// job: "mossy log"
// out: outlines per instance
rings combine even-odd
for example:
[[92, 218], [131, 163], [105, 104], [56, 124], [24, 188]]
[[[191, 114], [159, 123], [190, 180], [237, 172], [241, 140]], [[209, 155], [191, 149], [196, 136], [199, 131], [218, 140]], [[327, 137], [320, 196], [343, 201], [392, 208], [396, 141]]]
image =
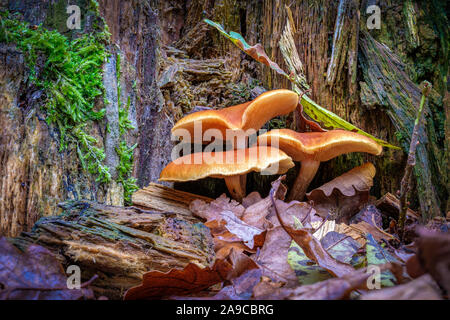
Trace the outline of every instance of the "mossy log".
[[41, 245], [52, 251], [65, 267], [69, 265], [78, 265], [81, 270], [82, 280], [86, 281], [96, 274], [100, 277], [93, 283], [93, 288], [96, 293], [111, 298], [120, 298], [125, 290], [140, 283], [143, 274], [151, 270], [166, 272], [174, 268], [182, 268], [191, 262], [204, 266], [209, 266], [215, 258], [212, 239], [209, 229], [192, 216], [144, 210], [134, 207], [122, 208], [124, 207], [109, 206], [87, 201], [70, 201], [59, 205], [64, 209], [62, 215], [42, 218], [36, 223], [31, 231], [10, 240], [21, 249], [32, 243]]

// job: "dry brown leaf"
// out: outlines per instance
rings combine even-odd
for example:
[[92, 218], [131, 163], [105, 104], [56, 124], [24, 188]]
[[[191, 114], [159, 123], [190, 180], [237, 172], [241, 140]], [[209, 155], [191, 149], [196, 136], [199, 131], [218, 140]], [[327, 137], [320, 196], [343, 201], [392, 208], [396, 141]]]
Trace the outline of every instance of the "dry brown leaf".
[[376, 170], [372, 163], [366, 163], [349, 171], [316, 189], [313, 190], [307, 194], [307, 199], [314, 201], [314, 206], [320, 216], [327, 217], [330, 213], [331, 219], [335, 219], [339, 222], [348, 222], [352, 215], [356, 213], [369, 199], [369, 190], [373, 184], [373, 180]]
[[222, 282], [227, 279], [229, 274], [232, 269], [232, 265], [228, 262], [224, 260], [217, 260], [211, 268], [201, 268], [195, 264], [191, 263], [181, 270], [174, 269], [166, 273], [158, 271], [152, 271], [144, 274], [143, 278], [142, 285], [131, 288], [125, 293], [124, 300], [156, 299], [171, 296], [182, 296], [198, 292], [218, 283]]
[[[316, 221], [321, 223], [323, 220], [322, 218], [316, 215], [316, 211], [310, 203], [295, 201], [295, 200], [288, 203], [280, 200], [275, 200], [276, 205], [281, 216], [283, 221], [290, 226], [294, 226], [294, 217], [301, 222], [304, 227], [309, 228], [313, 228], [311, 223]], [[272, 208], [272, 211], [268, 219], [272, 224], [274, 226], [281, 226], [279, 219], [278, 219], [274, 208]]]
[[229, 198], [223, 193], [220, 197], [209, 203], [199, 199], [197, 199], [191, 202], [189, 208], [192, 213], [196, 216], [206, 220], [212, 220], [219, 217], [221, 211], [225, 210], [233, 212], [236, 217], [241, 218], [245, 210], [243, 206], [236, 201]]
[[298, 283], [297, 278], [294, 271], [290, 266], [287, 259], [288, 251], [292, 241], [291, 237], [286, 232], [281, 226], [279, 226], [267, 231], [265, 242], [259, 253], [257, 253], [256, 261], [262, 270], [262, 274], [275, 280], [276, 281], [280, 281], [286, 283]]
[[[264, 244], [265, 230], [272, 225], [265, 217], [271, 212], [271, 201], [269, 197], [263, 199], [256, 193], [252, 193], [251, 196], [244, 199], [246, 208], [233, 200], [228, 199], [223, 195], [209, 204], [201, 200], [195, 200], [191, 203], [190, 208], [194, 215], [201, 217], [207, 220], [204, 224], [210, 229], [215, 241], [216, 247], [216, 251], [220, 250], [220, 257], [224, 259], [232, 247], [236, 248], [241, 247], [236, 243], [243, 242], [248, 249], [246, 251], [251, 252], [254, 247], [260, 247]], [[286, 192], [286, 188], [280, 183], [285, 177], [281, 177], [272, 183], [272, 191], [277, 198], [284, 199]], [[226, 242], [235, 243], [227, 246]]]
[[[217, 294], [211, 297], [189, 297], [188, 300], [249, 300], [252, 296], [253, 292], [253, 288], [260, 282], [261, 276], [261, 269], [252, 269], [247, 271], [238, 277], [231, 280], [231, 285], [226, 286], [221, 289]], [[186, 297], [171, 297], [177, 299], [186, 299]]]
[[216, 259], [226, 259], [230, 254], [232, 250], [239, 251], [237, 252], [249, 251], [249, 249], [241, 242], [226, 242], [221, 240], [217, 240], [222, 242], [219, 248], [216, 248]]
[[417, 255], [422, 266], [449, 294], [450, 292], [450, 234], [441, 232], [431, 231], [423, 227], [419, 227], [416, 231], [419, 237], [415, 240], [418, 250]]
[[344, 223], [339, 223], [341, 224], [336, 224], [335, 229], [334, 231], [347, 235], [351, 237], [363, 246], [366, 244], [366, 240], [363, 232], [358, 229], [355, 229]]
[[[275, 300], [287, 299], [288, 300], [332, 300], [347, 299], [352, 291], [360, 289], [367, 289], [367, 280], [372, 274], [365, 269], [355, 270], [338, 278], [333, 278], [315, 283], [310, 285], [304, 285], [293, 288], [285, 287], [280, 287], [279, 284], [268, 281], [262, 281], [254, 287], [253, 294], [255, 299], [266, 300], [266, 299]], [[380, 265], [382, 271], [389, 269], [390, 271], [398, 267], [391, 264]]]
[[241, 251], [235, 250], [233, 249], [230, 253], [228, 260], [231, 264], [233, 269], [229, 272], [228, 277], [229, 280], [236, 278], [240, 276], [248, 270], [257, 269], [258, 267], [257, 263], [252, 259]]
[[314, 261], [320, 266], [335, 276], [339, 277], [354, 271], [354, 268], [348, 264], [340, 262], [332, 257], [322, 246], [319, 240], [312, 236], [312, 234], [304, 228], [298, 229], [296, 230], [286, 224], [281, 217], [278, 209], [275, 204], [275, 200], [272, 198], [277, 216], [283, 228], [291, 237], [303, 250], [306, 256], [310, 259]]
[[50, 251], [43, 247], [38, 245], [29, 245], [25, 252], [22, 252], [3, 237], [0, 240], [0, 300], [64, 300], [95, 299], [91, 289], [84, 288], [78, 289], [69, 289], [67, 286], [67, 277], [61, 265]]
[[[241, 219], [246, 223], [257, 228], [265, 230], [270, 227], [271, 227], [271, 223], [267, 220], [267, 216], [271, 213], [272, 209], [272, 202], [269, 195], [263, 199], [248, 206], [243, 214]], [[280, 201], [284, 199], [287, 190], [285, 186], [281, 183], [285, 178], [285, 176], [281, 176], [276, 180], [272, 182], [272, 186], [271, 191], [276, 199], [281, 199]], [[245, 202], [248, 204], [252, 201], [256, 200], [257, 196], [252, 196], [253, 200]]]
[[371, 291], [361, 296], [360, 300], [442, 300], [442, 299], [439, 287], [433, 279], [429, 274], [426, 274], [408, 283], [401, 285], [383, 289]]
[[383, 227], [382, 222], [382, 215], [380, 211], [374, 205], [368, 204], [370, 205], [367, 205], [363, 208], [354, 216], [350, 219], [350, 224], [357, 223], [363, 221], [364, 221], [378, 228], [382, 228]]
[[264, 200], [263, 199], [259, 193], [260, 192], [254, 191], [247, 195], [242, 201], [242, 206], [245, 208], [247, 208], [256, 203], [262, 200]]

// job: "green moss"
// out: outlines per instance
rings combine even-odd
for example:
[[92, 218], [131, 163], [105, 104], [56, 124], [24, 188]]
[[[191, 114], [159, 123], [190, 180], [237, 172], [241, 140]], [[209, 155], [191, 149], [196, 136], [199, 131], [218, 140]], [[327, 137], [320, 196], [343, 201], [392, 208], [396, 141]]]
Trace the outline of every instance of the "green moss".
[[[99, 143], [96, 138], [86, 132], [85, 127], [103, 118], [106, 110], [96, 110], [95, 105], [99, 98], [104, 98], [103, 75], [102, 66], [109, 54], [105, 47], [109, 41], [109, 34], [104, 23], [98, 24], [93, 32], [71, 40], [57, 31], [48, 30], [41, 25], [36, 27], [31, 27], [28, 23], [21, 21], [19, 16], [4, 11], [0, 17], [0, 42], [14, 44], [23, 52], [28, 70], [28, 79], [39, 88], [44, 90], [47, 100], [43, 108], [47, 115], [46, 121], [60, 130], [60, 151], [70, 147], [76, 150], [82, 167], [96, 178], [98, 182], [106, 183], [111, 180], [110, 169], [104, 165], [105, 153], [103, 148], [98, 147]], [[117, 181], [123, 184], [125, 201], [129, 201], [131, 193], [137, 189], [135, 178], [131, 177], [133, 158], [133, 151], [136, 146], [128, 147], [125, 141], [121, 141], [116, 150], [119, 157], [118, 175]], [[130, 129], [134, 128], [128, 118], [130, 98], [124, 107], [120, 100], [120, 55], [118, 55], [117, 67], [119, 108], [119, 121], [120, 135], [123, 136]], [[94, 10], [98, 16], [98, 6], [95, 1], [91, 1], [89, 10]], [[55, 4], [55, 10], [60, 10], [60, 1]], [[45, 59], [42, 64], [36, 64], [42, 56]]]
[[[82, 166], [92, 174], [96, 175], [97, 181], [106, 182], [111, 179], [109, 169], [103, 165], [104, 150], [97, 147], [97, 140], [93, 137], [84, 132], [83, 128], [89, 123], [103, 118], [105, 110], [95, 110], [95, 100], [104, 93], [102, 78], [102, 65], [108, 54], [105, 48], [105, 38], [103, 33], [87, 34], [71, 41], [56, 31], [47, 30], [41, 26], [33, 27], [21, 21], [15, 16], [5, 12], [0, 16], [0, 42], [13, 43], [23, 52], [29, 72], [28, 79], [38, 87], [45, 91], [47, 100], [44, 106], [47, 116], [46, 121], [58, 127], [60, 134], [60, 150], [66, 149], [70, 142], [74, 145], [79, 156]], [[45, 57], [45, 62], [41, 65], [35, 64], [39, 57]]]

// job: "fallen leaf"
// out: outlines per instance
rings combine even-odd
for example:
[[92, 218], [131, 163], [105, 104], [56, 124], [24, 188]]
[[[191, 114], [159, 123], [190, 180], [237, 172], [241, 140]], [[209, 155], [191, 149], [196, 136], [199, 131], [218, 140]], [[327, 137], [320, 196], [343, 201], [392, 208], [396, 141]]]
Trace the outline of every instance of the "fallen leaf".
[[124, 300], [159, 299], [163, 297], [174, 296], [183, 296], [201, 291], [208, 288], [213, 285], [227, 280], [229, 274], [232, 269], [232, 265], [228, 262], [224, 260], [216, 260], [212, 267], [200, 268], [197, 264], [190, 263], [183, 270], [173, 269], [166, 273], [158, 271], [151, 271], [144, 274], [142, 284], [138, 286], [131, 288], [125, 293]]
[[61, 265], [50, 251], [43, 247], [38, 245], [29, 245], [23, 253], [3, 237], [0, 240], [0, 300], [66, 300], [93, 299], [94, 297], [92, 290], [87, 288], [75, 289], [69, 289], [67, 286], [67, 277]]
[[[303, 250], [293, 241], [289, 249], [288, 258], [288, 262], [296, 274], [298, 279], [301, 284], [311, 284], [328, 279], [333, 276], [328, 272], [306, 256]], [[354, 254], [357, 252], [361, 245], [350, 237], [333, 231], [328, 233], [320, 241], [324, 249], [334, 258], [339, 261], [346, 263], [350, 263]]]
[[[264, 230], [252, 226], [239, 219], [230, 211], [221, 211], [221, 218], [226, 222], [225, 227], [228, 231], [240, 238], [244, 243], [247, 246], [251, 249], [254, 247], [254, 237], [264, 232]], [[209, 224], [204, 224], [207, 225]]]
[[[295, 288], [275, 287], [269, 281], [262, 282], [255, 287], [253, 292], [255, 299], [266, 300], [266, 299], [275, 300], [285, 299], [288, 300], [334, 300], [347, 299], [354, 290], [363, 289], [367, 289], [367, 279], [372, 275], [365, 268], [360, 270], [354, 270], [350, 273], [338, 278], [333, 278], [312, 284], [308, 285], [303, 285]], [[382, 270], [390, 268], [389, 264], [381, 266]]]
[[369, 190], [373, 184], [373, 180], [376, 170], [372, 163], [366, 163], [349, 171], [316, 189], [313, 190], [306, 195], [308, 199], [313, 201], [318, 214], [325, 218], [330, 214], [332, 219], [336, 219], [339, 222], [347, 222], [351, 218], [353, 214], [357, 213], [361, 206], [368, 202], [369, 196]]
[[228, 279], [232, 279], [236, 278], [240, 276], [249, 270], [255, 269], [259, 268], [256, 262], [248, 256], [240, 251], [236, 250], [232, 250], [229, 256], [229, 261], [232, 267], [232, 269], [229, 273], [228, 275]]
[[[367, 234], [366, 238], [367, 240], [366, 244], [366, 248], [367, 264], [370, 265], [382, 265], [391, 262], [398, 263], [398, 260], [380, 246], [371, 234]], [[396, 283], [396, 278], [394, 274], [388, 270], [381, 273], [381, 285], [385, 287], [390, 286], [394, 286]]]
[[231, 242], [231, 243], [219, 240], [223, 243], [223, 244], [220, 248], [216, 249], [216, 259], [225, 259], [230, 255], [231, 251], [231, 250], [242, 251], [248, 251], [248, 249], [245, 245], [240, 242]]
[[[267, 216], [271, 213], [272, 209], [272, 203], [269, 195], [267, 197], [256, 202], [247, 207], [244, 212], [241, 219], [247, 224], [257, 228], [265, 230], [271, 226], [270, 222], [267, 220]], [[285, 195], [287, 191], [286, 187], [281, 183], [285, 178], [285, 176], [281, 176], [276, 180], [272, 182], [272, 186], [271, 191], [274, 195], [276, 199], [284, 199]], [[256, 196], [253, 196], [255, 201]], [[245, 201], [248, 203], [251, 201]]]
[[360, 298], [362, 300], [442, 300], [442, 299], [439, 287], [433, 279], [429, 274], [426, 274], [408, 283], [388, 288], [384, 288], [379, 290], [375, 290], [362, 295]]
[[335, 231], [336, 227], [336, 223], [335, 220], [326, 220], [324, 223], [320, 222], [316, 222], [312, 223], [312, 224], [315, 229], [315, 233], [314, 231], [313, 236], [319, 240], [322, 240], [323, 237], [330, 232]]
[[[205, 225], [210, 229], [216, 245], [215, 247], [216, 251], [220, 251], [219, 257], [223, 259], [232, 247], [237, 248], [239, 242], [243, 242], [248, 249], [246, 251], [251, 252], [254, 247], [260, 247], [264, 244], [265, 233], [266, 229], [272, 226], [266, 218], [271, 211], [272, 204], [269, 197], [262, 199], [256, 192], [250, 198], [244, 198], [246, 208], [235, 201], [229, 199], [223, 195], [210, 203], [200, 200], [191, 201], [190, 208], [194, 215], [198, 216], [206, 220]], [[282, 176], [273, 182], [271, 191], [275, 194], [277, 198], [283, 199], [286, 193], [286, 189], [281, 182], [286, 177]], [[235, 243], [227, 246], [226, 242]]]
[[447, 292], [448, 295], [450, 292], [450, 234], [428, 230], [422, 227], [415, 230], [419, 237], [415, 240], [418, 251], [417, 255], [422, 266]]
[[394, 236], [375, 226], [364, 221], [355, 224], [351, 224], [350, 227], [364, 235], [370, 234], [374, 237], [376, 241], [381, 241], [382, 239], [387, 240], [392, 240], [396, 239]]
[[190, 211], [196, 216], [201, 218], [205, 220], [212, 220], [220, 217], [220, 214], [223, 210], [232, 211], [237, 218], [241, 218], [245, 210], [243, 206], [236, 201], [229, 198], [223, 193], [220, 197], [209, 203], [206, 203], [205, 201], [198, 199], [192, 201], [189, 206]]
[[290, 266], [287, 260], [288, 252], [292, 239], [281, 226], [279, 226], [267, 231], [265, 242], [261, 249], [257, 255], [256, 261], [262, 270], [262, 274], [275, 280], [276, 281], [287, 283], [297, 283], [296, 275], [294, 271]]
[[218, 293], [213, 297], [208, 300], [249, 300], [252, 296], [253, 292], [253, 288], [259, 283], [262, 275], [262, 269], [251, 269], [240, 276], [231, 280], [231, 285], [225, 287]]
[[347, 235], [351, 237], [360, 244], [360, 245], [365, 246], [366, 242], [365, 233], [361, 230], [351, 227], [348, 225], [344, 223], [339, 223], [341, 224], [336, 224], [335, 229], [334, 231]]
[[332, 256], [337, 260], [346, 263], [350, 263], [354, 254], [361, 248], [361, 245], [350, 237], [346, 235], [333, 231], [327, 233], [320, 241], [324, 249]]
[[374, 226], [378, 228], [382, 228], [383, 227], [382, 222], [382, 215], [380, 211], [373, 205], [367, 205], [362, 209], [354, 216], [349, 220], [350, 224], [355, 224], [359, 222], [363, 221]]
[[[294, 218], [301, 222], [304, 227], [313, 229], [312, 223], [313, 222], [323, 223], [323, 219], [317, 216], [315, 210], [312, 205], [305, 202], [300, 202], [295, 200], [288, 203], [277, 199], [275, 202], [279, 212], [282, 219], [287, 225], [292, 226], [294, 225]], [[272, 211], [268, 218], [268, 219], [272, 224], [274, 226], [281, 226], [280, 221], [277, 216], [274, 207], [272, 207]]]
[[264, 200], [263, 199], [259, 193], [260, 192], [254, 191], [247, 195], [242, 201], [242, 206], [245, 208], [247, 208], [256, 203], [262, 200]]
[[319, 240], [312, 236], [310, 232], [303, 228], [297, 229], [297, 230], [287, 225], [282, 219], [278, 209], [276, 206], [273, 196], [272, 199], [277, 216], [280, 221], [280, 223], [284, 229], [291, 237], [302, 249], [307, 257], [314, 261], [320, 266], [325, 269], [333, 275], [339, 277], [354, 271], [353, 267], [345, 263], [343, 263], [335, 259], [325, 250], [323, 248]]
[[291, 245], [288, 252], [287, 260], [290, 266], [295, 272], [298, 282], [303, 285], [307, 285], [326, 280], [327, 279], [332, 278], [332, 275], [326, 270], [307, 257], [303, 250], [295, 241], [291, 241]]

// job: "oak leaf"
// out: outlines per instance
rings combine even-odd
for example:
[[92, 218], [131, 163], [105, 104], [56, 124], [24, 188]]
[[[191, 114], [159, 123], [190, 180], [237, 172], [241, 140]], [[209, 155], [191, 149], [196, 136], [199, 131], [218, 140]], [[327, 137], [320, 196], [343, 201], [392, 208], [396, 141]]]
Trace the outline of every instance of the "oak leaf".
[[335, 219], [339, 222], [347, 222], [364, 204], [368, 202], [369, 196], [369, 191], [373, 184], [373, 180], [376, 170], [372, 163], [366, 163], [358, 167], [354, 168], [320, 187], [313, 190], [306, 195], [308, 199], [313, 201], [318, 214], [324, 217], [331, 215], [331, 219]]
[[232, 265], [228, 262], [224, 260], [216, 260], [212, 267], [201, 268], [197, 265], [193, 263], [188, 264], [184, 269], [173, 269], [166, 273], [158, 271], [151, 271], [143, 275], [143, 280], [141, 285], [129, 289], [125, 294], [124, 299], [127, 300], [158, 299], [171, 296], [182, 296], [198, 292], [208, 288], [213, 285], [225, 281], [228, 277], [229, 273], [232, 269]]
[[50, 251], [43, 247], [38, 245], [29, 245], [26, 250], [22, 252], [9, 242], [4, 237], [0, 239], [0, 300], [13, 300], [17, 299], [24, 300], [76, 300], [85, 298], [90, 299], [94, 298], [92, 290], [87, 288], [75, 289], [69, 289], [67, 285], [68, 278], [61, 265]]

